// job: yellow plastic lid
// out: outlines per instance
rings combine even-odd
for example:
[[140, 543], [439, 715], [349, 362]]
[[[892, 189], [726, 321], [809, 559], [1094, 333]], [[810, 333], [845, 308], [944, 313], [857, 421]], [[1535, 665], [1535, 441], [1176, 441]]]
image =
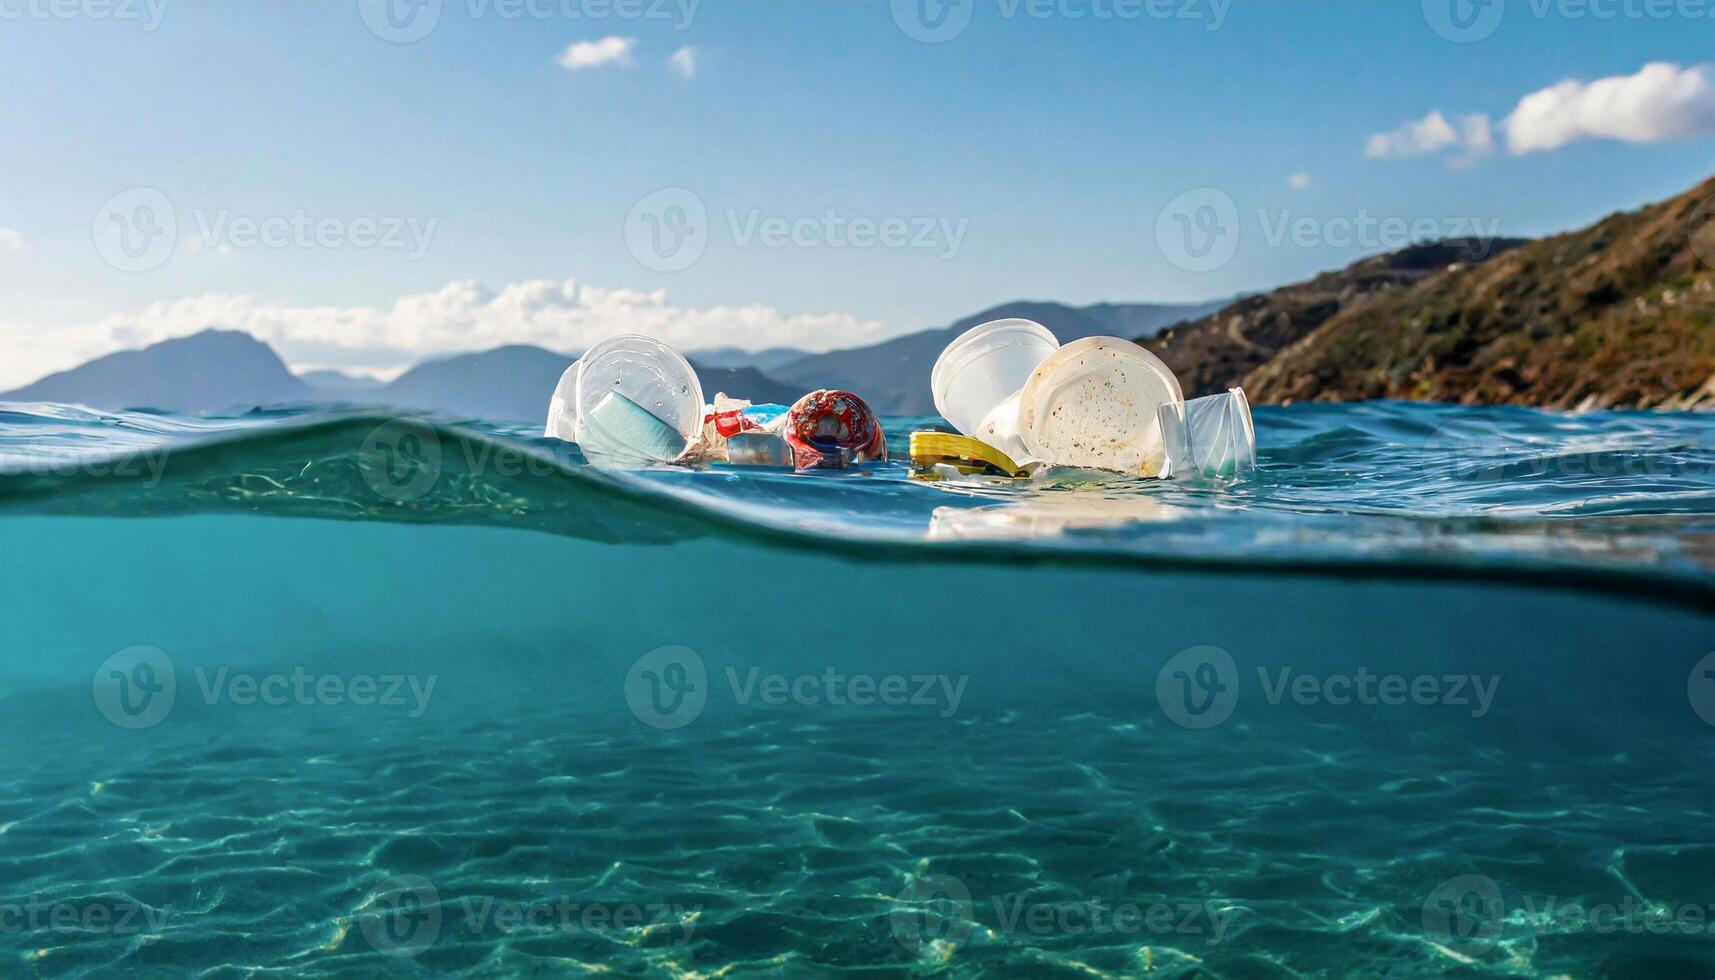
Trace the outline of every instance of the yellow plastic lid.
[[976, 473], [992, 472], [1011, 477], [1024, 476], [1024, 470], [1012, 459], [997, 449], [976, 439], [959, 434], [924, 430], [911, 433], [910, 454], [914, 465], [926, 469], [939, 464], [951, 465], [963, 472]]

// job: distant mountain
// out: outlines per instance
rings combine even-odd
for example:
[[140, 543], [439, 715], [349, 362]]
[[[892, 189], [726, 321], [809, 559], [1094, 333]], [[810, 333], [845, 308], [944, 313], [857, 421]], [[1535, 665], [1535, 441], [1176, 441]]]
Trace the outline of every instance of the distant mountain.
[[[269, 346], [242, 333], [209, 329], [194, 336], [166, 341], [141, 350], [114, 353], [0, 396], [0, 400], [68, 401], [103, 409], [150, 408], [205, 414], [275, 404], [350, 403], [416, 410], [463, 418], [539, 423], [544, 417], [551, 391], [576, 356], [521, 344], [424, 361], [387, 384], [334, 371], [314, 371], [295, 378]], [[1084, 336], [1149, 331], [1204, 311], [1209, 307], [1111, 303], [1075, 309], [1058, 303], [1018, 302], [992, 308], [943, 328], [902, 337], [869, 347], [815, 355], [780, 347], [750, 354], [729, 346], [690, 354], [707, 398], [721, 392], [754, 401], [790, 403], [809, 389], [839, 386], [859, 392], [879, 411], [892, 414], [932, 414], [928, 371], [948, 340], [979, 322], [1007, 316], [1024, 316], [1045, 324], [1064, 341]]]
[[729, 346], [702, 350], [686, 351], [685, 356], [695, 364], [715, 368], [729, 368], [750, 367], [763, 372], [807, 356], [807, 352], [794, 348], [778, 347], [752, 352], [736, 347]]
[[[365, 394], [363, 400], [469, 418], [541, 423], [545, 418], [548, 402], [559, 378], [576, 357], [533, 346], [513, 345], [487, 351], [422, 362], [378, 390]], [[751, 368], [717, 368], [694, 364], [707, 399], [720, 392], [758, 402], [781, 401], [789, 403], [802, 392], [786, 387]]]
[[[1619, 407], [1677, 409], [1715, 406], [1715, 177], [1679, 197], [1631, 212], [1611, 215], [1589, 228], [1523, 244], [1506, 241], [1493, 257], [1445, 255], [1414, 250], [1369, 259], [1340, 272], [1245, 301], [1154, 342], [1177, 370], [1198, 377], [1201, 390], [1241, 382], [1255, 402], [1338, 401], [1389, 398], [1578, 409]], [[1364, 290], [1360, 284], [1418, 257], [1425, 268], [1388, 288]]]
[[241, 332], [210, 329], [191, 336], [164, 341], [141, 350], [119, 352], [100, 357], [67, 371], [52, 374], [24, 387], [0, 395], [0, 400], [76, 403], [102, 409], [148, 408], [192, 413], [220, 411], [263, 404], [303, 401], [310, 395], [310, 387], [291, 373], [270, 346]]
[[1103, 304], [1079, 308], [1051, 302], [1020, 301], [1004, 304], [962, 319], [949, 326], [898, 337], [867, 347], [807, 356], [769, 370], [771, 375], [805, 390], [824, 387], [846, 388], [860, 394], [874, 409], [885, 414], [933, 415], [934, 409], [929, 379], [933, 364], [947, 343], [969, 328], [992, 319], [1016, 316], [1034, 320], [1049, 328], [1063, 342], [1095, 335], [1133, 336], [1153, 332], [1174, 323], [1204, 314], [1222, 304]]
[[[293, 376], [269, 345], [240, 332], [208, 330], [192, 336], [165, 341], [140, 350], [108, 355], [10, 392], [0, 393], [0, 400], [68, 402], [107, 410], [142, 408], [191, 413], [215, 413], [276, 404], [349, 403], [422, 411], [463, 418], [542, 423], [554, 386], [575, 357], [521, 344], [423, 362], [386, 384], [372, 383], [336, 372], [307, 372], [302, 378]], [[721, 392], [759, 402], [791, 402], [802, 392], [748, 368], [696, 367], [707, 398]]]
[[316, 390], [349, 392], [373, 390], [382, 386], [384, 382], [368, 377], [348, 374], [333, 370], [320, 370], [300, 373], [297, 377]]

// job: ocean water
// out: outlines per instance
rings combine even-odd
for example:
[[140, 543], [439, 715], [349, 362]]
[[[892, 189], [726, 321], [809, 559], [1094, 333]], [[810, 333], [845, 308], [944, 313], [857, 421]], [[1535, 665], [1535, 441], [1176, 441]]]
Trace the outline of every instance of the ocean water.
[[[214, 420], [12, 404], [0, 415], [0, 977], [502, 976], [1715, 977], [1715, 416], [1586, 414], [1375, 403], [1257, 410], [1261, 470], [1244, 481], [1164, 484], [1067, 471], [1031, 482], [916, 483], [897, 462], [841, 474], [595, 470], [571, 447], [492, 423], [281, 411]], [[889, 423], [896, 453], [923, 419]]]

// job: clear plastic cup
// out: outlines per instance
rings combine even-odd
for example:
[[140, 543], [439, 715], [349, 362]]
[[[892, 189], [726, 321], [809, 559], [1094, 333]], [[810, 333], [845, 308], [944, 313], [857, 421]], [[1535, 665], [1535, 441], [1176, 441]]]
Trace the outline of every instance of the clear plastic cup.
[[1010, 318], [985, 322], [961, 334], [946, 347], [934, 365], [931, 376], [932, 396], [937, 412], [961, 434], [983, 439], [983, 426], [1001, 404], [1019, 392], [1034, 370], [1061, 346], [1048, 328], [1027, 319]]
[[1159, 476], [1167, 465], [1167, 450], [1159, 413], [1161, 405], [1183, 406], [1183, 392], [1175, 376], [1158, 357], [1131, 341], [1113, 337], [1089, 337], [1061, 347], [1034, 370], [1019, 396], [1018, 435], [1032, 458], [1051, 464], [1112, 470], [1142, 476]]
[[1256, 434], [1248, 400], [1241, 388], [1231, 388], [1226, 392], [1190, 400], [1184, 404], [1182, 416], [1163, 405], [1162, 423], [1169, 436], [1169, 450], [1174, 477], [1200, 474], [1209, 477], [1234, 477], [1256, 469]]
[[547, 435], [574, 440], [590, 459], [609, 458], [623, 461], [672, 462], [682, 457], [701, 435], [704, 411], [703, 393], [695, 370], [680, 353], [660, 341], [637, 335], [623, 335], [600, 342], [589, 350], [562, 376], [550, 405]]

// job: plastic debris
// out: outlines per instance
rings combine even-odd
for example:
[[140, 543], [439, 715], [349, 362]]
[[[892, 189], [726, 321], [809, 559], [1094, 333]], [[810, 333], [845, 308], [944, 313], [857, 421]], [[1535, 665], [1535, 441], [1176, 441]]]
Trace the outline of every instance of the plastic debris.
[[1253, 471], [1256, 467], [1256, 436], [1248, 400], [1240, 388], [1231, 388], [1227, 392], [1190, 400], [1183, 405], [1183, 417], [1170, 405], [1162, 405], [1160, 419], [1167, 444], [1171, 476], [1175, 478], [1197, 475], [1213, 478], [1231, 478]]
[[1028, 470], [999, 450], [972, 437], [936, 431], [917, 431], [910, 435], [910, 453], [914, 475], [923, 479], [938, 479], [961, 476], [1023, 477]]
[[886, 438], [879, 420], [863, 400], [850, 392], [839, 390], [818, 390], [803, 396], [785, 415], [784, 435], [793, 452], [798, 469], [844, 468], [856, 463], [887, 459]]
[[947, 345], [931, 373], [931, 388], [937, 410], [955, 429], [1025, 468], [1037, 463], [1102, 469], [1146, 477], [1237, 476], [1256, 468], [1256, 440], [1249, 404], [1240, 389], [1186, 403], [1179, 381], [1156, 355], [1131, 341], [1114, 337], [1089, 337], [1061, 346], [1047, 328], [1028, 320], [1012, 318], [977, 325]]
[[700, 439], [703, 415], [702, 387], [694, 369], [676, 350], [656, 340], [638, 335], [621, 335], [594, 345], [563, 374], [551, 399], [544, 435], [576, 442], [592, 463], [626, 465], [676, 462]]

